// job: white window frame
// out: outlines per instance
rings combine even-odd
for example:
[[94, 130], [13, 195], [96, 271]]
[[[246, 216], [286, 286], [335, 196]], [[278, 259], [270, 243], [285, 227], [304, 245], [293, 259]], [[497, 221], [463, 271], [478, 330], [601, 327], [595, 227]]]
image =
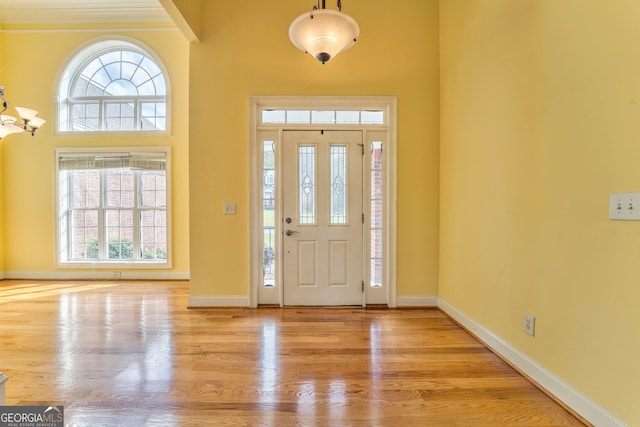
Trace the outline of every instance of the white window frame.
[[[100, 148], [58, 148], [54, 150], [55, 191], [56, 219], [55, 248], [56, 267], [61, 268], [124, 269], [172, 269], [172, 252], [171, 205], [171, 147], [102, 147]], [[132, 260], [69, 260], [68, 254], [64, 254], [69, 248], [68, 236], [70, 226], [67, 219], [67, 210], [61, 198], [68, 196], [68, 191], [61, 188], [64, 184], [60, 182], [59, 158], [76, 155], [83, 156], [113, 156], [119, 153], [140, 154], [162, 153], [165, 155], [166, 203], [165, 211], [167, 256], [165, 261], [140, 259]], [[140, 223], [135, 217], [141, 210], [134, 208], [134, 233], [139, 233]], [[100, 212], [104, 211], [106, 207], [100, 206]], [[105, 231], [103, 227], [99, 232], [103, 235]], [[67, 224], [66, 228], [63, 224]]]
[[[55, 104], [53, 110], [56, 114], [56, 124], [54, 134], [78, 135], [171, 135], [171, 86], [168, 72], [160, 58], [154, 51], [143, 43], [130, 37], [120, 36], [106, 36], [93, 39], [81, 45], [70, 54], [59, 71], [54, 99]], [[102, 113], [101, 118], [104, 118], [105, 103], [109, 101], [135, 101], [136, 116], [139, 116], [139, 103], [164, 101], [166, 110], [166, 128], [162, 130], [144, 130], [140, 129], [130, 130], [93, 130], [83, 131], [71, 130], [70, 115], [69, 109], [72, 103], [79, 103], [70, 94], [70, 89], [77, 76], [89, 62], [106, 52], [116, 50], [131, 50], [148, 57], [158, 66], [164, 77], [166, 96], [142, 96], [132, 97], [128, 96], [120, 97], [101, 96], [92, 97], [91, 100], [98, 102]], [[89, 100], [83, 99], [80, 103]], [[101, 120], [100, 126], [104, 125]]]
[[[283, 305], [283, 287], [281, 281], [282, 256], [277, 256], [275, 286], [263, 286], [263, 194], [262, 190], [263, 140], [273, 140], [276, 144], [276, 168], [275, 175], [276, 189], [275, 218], [277, 253], [282, 247], [282, 233], [280, 221], [281, 203], [281, 166], [280, 150], [282, 135], [285, 130], [358, 130], [363, 132], [365, 147], [369, 147], [373, 141], [382, 141], [384, 145], [383, 152], [384, 175], [383, 180], [384, 207], [383, 212], [383, 286], [377, 287], [365, 286], [365, 304], [386, 304], [390, 307], [396, 307], [396, 149], [397, 132], [396, 119], [397, 102], [395, 97], [250, 97], [250, 204], [250, 289], [249, 302], [251, 307], [256, 307], [260, 304], [276, 304]], [[262, 110], [384, 110], [385, 123], [381, 125], [357, 124], [332, 124], [262, 123]], [[365, 248], [370, 247], [370, 222], [367, 208], [365, 223]], [[365, 206], [369, 205], [370, 181], [365, 174], [364, 187]], [[365, 149], [364, 165], [366, 172], [370, 174], [370, 150]], [[370, 268], [365, 267], [365, 283], [369, 282]], [[364, 265], [369, 265], [368, 251], [363, 255]]]

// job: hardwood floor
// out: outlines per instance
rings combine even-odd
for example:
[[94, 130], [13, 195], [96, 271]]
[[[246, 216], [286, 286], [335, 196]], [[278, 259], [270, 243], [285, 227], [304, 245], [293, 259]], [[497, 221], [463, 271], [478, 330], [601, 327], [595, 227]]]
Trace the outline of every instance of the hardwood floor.
[[64, 405], [66, 425], [107, 426], [576, 426], [584, 424], [549, 398], [436, 309], [364, 310], [360, 308], [333, 308], [187, 309], [188, 282], [59, 282], [1, 281], [0, 286], [0, 370], [11, 378], [6, 384], [6, 405]]

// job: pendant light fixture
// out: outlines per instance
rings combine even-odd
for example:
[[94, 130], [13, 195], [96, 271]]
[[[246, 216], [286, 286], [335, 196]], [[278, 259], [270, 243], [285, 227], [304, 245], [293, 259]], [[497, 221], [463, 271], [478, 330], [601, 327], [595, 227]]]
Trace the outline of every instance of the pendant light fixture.
[[11, 134], [27, 131], [34, 135], [36, 130], [46, 122], [45, 120], [35, 116], [39, 113], [37, 111], [29, 108], [19, 107], [14, 107], [20, 118], [17, 118], [3, 113], [8, 109], [8, 103], [4, 98], [4, 86], [0, 86], [0, 107], [2, 108], [0, 111], [0, 140]]
[[310, 54], [323, 64], [338, 54], [352, 47], [358, 39], [360, 31], [357, 22], [350, 16], [341, 11], [341, 0], [337, 1], [338, 10], [326, 9], [325, 0], [315, 4], [312, 11], [304, 13], [296, 18], [289, 27], [289, 36], [293, 44], [302, 51]]

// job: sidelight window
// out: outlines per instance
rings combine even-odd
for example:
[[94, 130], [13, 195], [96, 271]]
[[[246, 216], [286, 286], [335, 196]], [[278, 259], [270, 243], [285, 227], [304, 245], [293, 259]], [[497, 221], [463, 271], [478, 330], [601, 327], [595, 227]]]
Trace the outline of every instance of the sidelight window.
[[275, 286], [276, 252], [275, 217], [275, 194], [276, 190], [275, 169], [275, 141], [271, 140], [266, 140], [262, 142], [263, 148], [262, 188], [263, 212], [263, 286], [267, 286], [271, 287]]
[[383, 274], [382, 270], [383, 264], [383, 158], [383, 142], [374, 140], [371, 145], [370, 184], [371, 191], [370, 198], [370, 213], [371, 217], [370, 224], [370, 285], [373, 287], [381, 287]]

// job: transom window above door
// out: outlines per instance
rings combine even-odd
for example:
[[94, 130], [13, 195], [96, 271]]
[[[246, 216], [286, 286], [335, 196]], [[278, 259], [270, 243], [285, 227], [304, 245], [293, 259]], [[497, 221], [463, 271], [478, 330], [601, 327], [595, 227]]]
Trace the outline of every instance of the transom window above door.
[[58, 97], [58, 132], [135, 132], [139, 131], [164, 132], [168, 131], [168, 81], [161, 62], [146, 48], [130, 40], [102, 40], [92, 44], [82, 50], [69, 61], [60, 81]]
[[350, 125], [359, 124], [366, 125], [385, 125], [385, 115], [383, 110], [319, 110], [297, 109], [262, 109], [261, 120], [262, 124], [319, 124]]

